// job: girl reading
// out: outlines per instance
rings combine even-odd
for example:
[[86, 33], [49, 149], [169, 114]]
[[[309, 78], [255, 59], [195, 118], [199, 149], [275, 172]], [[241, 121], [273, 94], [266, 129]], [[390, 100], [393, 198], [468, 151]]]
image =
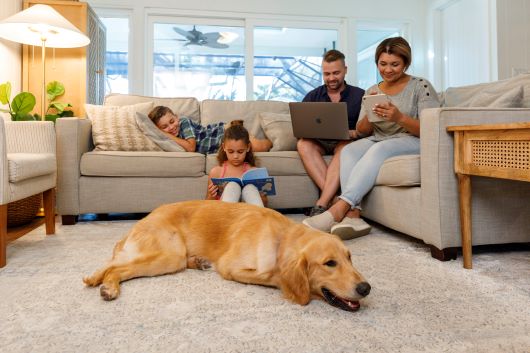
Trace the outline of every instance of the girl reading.
[[240, 178], [247, 170], [255, 168], [255, 160], [252, 150], [253, 148], [248, 131], [243, 125], [243, 120], [235, 120], [231, 122], [229, 127], [225, 129], [222, 141], [218, 153], [217, 158], [219, 165], [211, 169], [208, 180], [208, 186], [206, 198], [211, 200], [218, 199], [228, 202], [237, 202], [241, 201], [263, 207], [267, 202], [266, 195], [260, 193], [255, 185], [249, 184], [243, 187], [235, 182], [228, 182], [221, 190], [218, 186], [212, 183], [212, 178], [218, 178], [233, 177]]

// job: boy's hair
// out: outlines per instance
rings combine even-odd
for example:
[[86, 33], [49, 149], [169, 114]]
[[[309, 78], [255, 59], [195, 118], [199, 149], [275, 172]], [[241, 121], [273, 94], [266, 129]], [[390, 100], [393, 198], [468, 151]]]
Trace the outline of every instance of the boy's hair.
[[329, 50], [323, 55], [323, 61], [329, 63], [334, 62], [339, 60], [342, 61], [343, 64], [345, 64], [345, 55], [341, 52], [337, 50], [333, 49]]
[[[245, 157], [245, 161], [252, 166], [256, 165], [255, 158], [252, 151], [252, 147], [250, 144], [250, 136], [248, 131], [243, 125], [243, 120], [232, 120], [229, 125], [224, 131], [222, 142], [224, 144], [226, 140], [243, 140], [245, 144], [250, 145], [250, 148]], [[217, 159], [220, 165], [221, 165], [228, 160], [227, 156], [224, 150], [222, 145], [218, 149]]]
[[155, 125], [158, 125], [159, 120], [164, 116], [169, 113], [174, 115], [173, 111], [169, 108], [165, 106], [157, 106], [151, 110], [148, 115], [148, 116]]
[[392, 37], [384, 40], [377, 46], [375, 54], [375, 62], [377, 66], [380, 54], [385, 53], [395, 55], [400, 57], [404, 61], [405, 71], [407, 70], [410, 65], [412, 61], [412, 57], [411, 48], [408, 42], [402, 37]]

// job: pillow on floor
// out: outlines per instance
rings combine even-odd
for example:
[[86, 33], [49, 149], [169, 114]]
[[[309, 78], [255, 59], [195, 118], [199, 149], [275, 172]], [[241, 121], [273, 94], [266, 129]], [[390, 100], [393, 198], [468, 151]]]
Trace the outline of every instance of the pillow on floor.
[[273, 145], [270, 151], [296, 151], [297, 138], [294, 137], [290, 114], [286, 113], [280, 113], [260, 112], [260, 120], [261, 126], [267, 138], [271, 141]]
[[139, 112], [146, 114], [153, 108], [153, 102], [148, 102], [126, 106], [105, 106], [85, 104], [85, 109], [88, 117], [92, 122], [92, 135], [96, 151], [162, 151], [162, 149], [141, 131], [136, 122], [136, 113]]
[[173, 140], [164, 134], [152, 121], [147, 115], [137, 111], [136, 116], [136, 121], [139, 128], [142, 132], [154, 142], [163, 150], [169, 152], [183, 152], [186, 150]]

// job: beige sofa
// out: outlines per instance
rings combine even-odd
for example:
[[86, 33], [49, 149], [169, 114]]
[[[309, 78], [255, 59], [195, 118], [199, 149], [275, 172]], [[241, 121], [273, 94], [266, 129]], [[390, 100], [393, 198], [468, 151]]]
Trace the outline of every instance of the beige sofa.
[[[457, 184], [453, 169], [453, 136], [446, 132], [446, 126], [491, 123], [530, 121], [530, 75], [522, 81], [523, 108], [445, 108], [425, 110], [421, 116], [421, 155], [395, 157], [386, 161], [379, 174], [376, 187], [368, 194], [363, 203], [363, 216], [371, 220], [421, 240], [430, 245], [434, 257], [442, 259], [456, 258], [456, 248], [461, 246], [459, 222]], [[58, 213], [62, 215], [63, 224], [73, 224], [80, 213], [147, 212], [162, 204], [184, 200], [204, 198], [207, 181], [207, 172], [215, 163], [215, 156], [205, 156], [197, 153], [175, 152], [92, 152], [91, 121], [87, 119], [66, 118], [57, 120], [58, 187], [57, 200]], [[527, 205], [530, 195], [530, 183], [481, 178], [473, 178], [473, 245], [530, 241], [530, 209]], [[245, 125], [253, 127], [261, 112], [288, 113], [288, 104], [281, 102], [250, 101], [242, 102], [206, 100], [199, 102], [192, 98], [158, 98], [127, 95], [111, 95], [106, 98], [105, 105], [128, 105], [140, 102], [154, 101], [155, 105], [163, 104], [204, 124], [241, 118], [245, 120]], [[278, 209], [311, 207], [318, 196], [318, 190], [307, 175], [296, 151], [277, 151], [256, 154], [260, 165], [266, 167], [276, 180], [277, 195], [269, 198], [270, 207]], [[474, 90], [473, 98], [491, 86], [505, 84], [501, 82], [484, 86], [447, 90], [446, 103], [450, 105], [464, 104], [457, 97], [470, 98], [465, 95]]]

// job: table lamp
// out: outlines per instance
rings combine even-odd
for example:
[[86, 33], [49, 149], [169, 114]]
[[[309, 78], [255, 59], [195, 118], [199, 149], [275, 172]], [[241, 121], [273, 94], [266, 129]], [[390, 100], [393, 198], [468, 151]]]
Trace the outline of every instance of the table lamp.
[[41, 46], [42, 83], [41, 100], [41, 119], [44, 120], [46, 112], [46, 80], [45, 82], [46, 47], [55, 48], [73, 48], [86, 46], [90, 43], [90, 39], [54, 9], [47, 5], [37, 4], [26, 9], [12, 16], [0, 21], [0, 38], [23, 44], [37, 46]]

